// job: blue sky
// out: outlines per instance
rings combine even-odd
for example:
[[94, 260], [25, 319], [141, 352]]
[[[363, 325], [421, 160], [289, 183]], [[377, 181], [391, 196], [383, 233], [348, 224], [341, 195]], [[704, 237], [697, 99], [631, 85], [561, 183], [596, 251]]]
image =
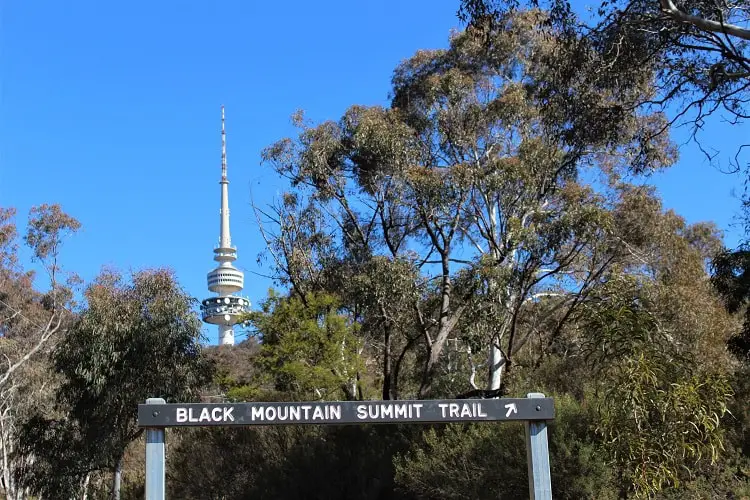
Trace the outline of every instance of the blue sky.
[[[272, 171], [260, 165], [260, 149], [293, 132], [288, 116], [301, 107], [312, 120], [337, 119], [350, 104], [386, 104], [392, 69], [420, 48], [445, 47], [450, 29], [458, 27], [456, 0], [281, 2], [201, 2], [169, 0], [124, 2], [7, 0], [0, 7], [0, 206], [15, 206], [22, 224], [31, 205], [56, 202], [83, 223], [83, 231], [65, 244], [63, 265], [90, 281], [105, 264], [125, 270], [170, 266], [189, 293], [201, 299], [208, 295], [204, 275], [212, 266], [212, 249], [218, 240], [220, 153], [220, 105], [226, 105], [233, 242], [238, 248], [239, 264], [246, 272], [246, 294], [254, 304], [262, 300], [272, 282], [252, 272], [265, 272], [255, 261], [263, 247], [250, 206], [251, 195], [259, 205], [270, 202], [283, 188]], [[654, 177], [666, 204], [691, 221], [712, 220], [727, 233], [727, 244], [736, 244], [738, 231], [730, 225], [740, 203], [731, 193], [741, 194], [741, 181], [711, 167], [693, 144], [684, 146], [678, 166]], [[726, 163], [749, 130], [713, 120], [703, 137]], [[677, 141], [685, 141], [685, 132], [676, 132]], [[217, 338], [212, 328], [208, 340]]]

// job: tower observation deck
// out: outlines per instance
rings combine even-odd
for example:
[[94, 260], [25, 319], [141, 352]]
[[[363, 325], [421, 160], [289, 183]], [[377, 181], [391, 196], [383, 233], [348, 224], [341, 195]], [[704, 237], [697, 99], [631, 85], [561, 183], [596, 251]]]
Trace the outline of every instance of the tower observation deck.
[[234, 345], [234, 335], [233, 326], [239, 323], [242, 315], [249, 311], [251, 301], [233, 294], [242, 291], [244, 284], [244, 273], [231, 264], [236, 260], [236, 249], [231, 243], [229, 220], [228, 189], [226, 151], [226, 141], [224, 107], [221, 107], [221, 139], [222, 143], [221, 160], [221, 181], [220, 237], [218, 247], [214, 249], [214, 259], [219, 265], [207, 274], [207, 284], [209, 290], [217, 295], [203, 300], [201, 304], [201, 315], [204, 322], [218, 326], [219, 334], [219, 343], [223, 345]]

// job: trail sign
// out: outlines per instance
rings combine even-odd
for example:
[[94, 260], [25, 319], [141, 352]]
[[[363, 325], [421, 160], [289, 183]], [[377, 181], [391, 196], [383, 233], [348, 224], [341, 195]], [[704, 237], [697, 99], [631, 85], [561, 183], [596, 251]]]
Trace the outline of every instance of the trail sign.
[[550, 420], [554, 418], [554, 406], [551, 398], [529, 399], [519, 398], [515, 399], [419, 400], [384, 401], [265, 403], [205, 404], [141, 404], [138, 409], [138, 424], [142, 427], [214, 426], [328, 424], [405, 423], [425, 423], [522, 420]]
[[209, 404], [205, 403], [180, 403], [166, 404], [163, 399], [151, 399], [138, 406], [138, 426], [146, 428], [146, 500], [163, 500], [165, 496], [165, 460], [164, 449], [165, 427], [202, 426], [306, 425], [342, 425], [361, 424], [432, 423], [525, 421], [526, 427], [530, 495], [533, 500], [551, 500], [551, 488], [546, 421], [554, 419], [554, 401], [538, 393], [533, 393], [523, 398], [440, 400], [352, 401], [314, 402], [266, 402]]

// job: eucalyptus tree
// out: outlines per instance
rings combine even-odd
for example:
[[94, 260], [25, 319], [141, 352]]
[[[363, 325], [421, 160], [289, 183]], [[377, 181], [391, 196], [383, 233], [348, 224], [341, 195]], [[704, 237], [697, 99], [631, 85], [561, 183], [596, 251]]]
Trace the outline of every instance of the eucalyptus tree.
[[113, 471], [112, 497], [119, 498], [122, 463], [127, 446], [143, 433], [136, 425], [137, 405], [150, 397], [162, 397], [170, 401], [185, 401], [197, 395], [199, 389], [210, 380], [212, 366], [202, 354], [200, 345], [201, 323], [196, 314], [194, 300], [183, 291], [168, 270], [134, 272], [131, 283], [115, 272], [105, 271], [85, 290], [86, 303], [67, 335], [58, 346], [53, 357], [54, 368], [61, 381], [56, 394], [56, 413], [35, 415], [24, 427], [24, 445], [35, 455], [34, 476], [30, 482], [32, 489], [44, 495], [73, 498], [93, 471]]
[[[5, 315], [2, 324], [3, 336], [24, 344], [19, 351], [19, 355], [10, 361], [0, 377], [0, 388], [9, 382], [13, 375], [63, 329], [72, 297], [70, 286], [79, 283], [77, 276], [63, 272], [59, 262], [60, 251], [65, 238], [76, 232], [80, 227], [80, 223], [74, 218], [64, 213], [59, 205], [44, 204], [30, 209], [27, 233], [24, 240], [33, 252], [33, 257], [47, 274], [49, 281], [48, 292], [38, 298], [42, 309], [35, 314], [24, 314], [21, 304], [14, 305], [4, 301], [2, 305]], [[26, 285], [28, 291], [20, 297], [8, 292], [3, 293], [3, 299], [10, 301], [26, 298], [28, 302], [33, 273], [24, 273], [17, 259], [16, 231], [12, 219], [15, 209], [1, 209], [0, 214], [0, 223], [2, 227], [0, 244], [2, 248], [3, 284], [13, 284]]]
[[[281, 140], [264, 151], [264, 159], [290, 181], [291, 192], [272, 210], [260, 213], [263, 230], [280, 279], [291, 285], [293, 294], [321, 288], [340, 294], [381, 364], [384, 398], [399, 396], [400, 370], [407, 364], [418, 374], [409, 389], [421, 398], [429, 395], [449, 341], [465, 342], [472, 354], [481, 351], [487, 358], [487, 383], [474, 385], [476, 392], [496, 394], [501, 390], [503, 374], [517, 350], [534, 335], [551, 335], [557, 327], [547, 325], [541, 333], [520, 320], [531, 310], [547, 307], [558, 311], [561, 325], [613, 261], [629, 258], [622, 233], [610, 223], [623, 187], [620, 175], [624, 170], [645, 171], [670, 165], [675, 152], [659, 131], [665, 124], [663, 116], [625, 109], [623, 100], [649, 91], [646, 78], [632, 84], [624, 96], [598, 88], [585, 78], [559, 89], [555, 57], [568, 47], [545, 28], [546, 16], [534, 11], [508, 16], [489, 32], [467, 31], [453, 36], [447, 49], [420, 51], [395, 69], [391, 107], [351, 106], [339, 121], [313, 125], [297, 114], [298, 138]], [[599, 193], [582, 172], [599, 173], [606, 188]]]
[[[601, 86], [615, 92], [648, 75], [654, 91], [649, 95], [635, 95], [624, 103], [630, 108], [664, 109], [671, 113], [670, 124], [689, 125], [697, 145], [712, 162], [719, 155], [729, 154], [731, 169], [750, 176], [746, 159], [748, 142], [741, 139], [733, 151], [718, 151], [699, 136], [702, 131], [713, 129], [720, 117], [725, 126], [746, 127], [749, 115], [750, 89], [750, 5], [747, 0], [730, 1], [700, 0], [689, 2], [666, 0], [595, 2], [595, 9], [585, 13], [569, 0], [460, 0], [459, 16], [480, 31], [503, 20], [512, 12], [529, 7], [549, 9], [549, 27], [566, 40], [567, 56], [559, 59], [561, 80], [574, 81], [582, 77], [579, 68], [593, 64], [599, 67], [599, 72], [590, 72]], [[750, 288], [745, 282], [748, 267], [747, 208], [749, 204], [746, 191], [742, 198], [745, 218], [745, 237], [739, 248], [721, 253], [714, 262], [715, 284], [725, 295], [727, 307], [733, 312], [743, 308]], [[748, 351], [747, 328], [731, 340], [731, 348], [739, 353]], [[707, 122], [710, 115], [717, 115], [712, 122]], [[612, 116], [613, 124], [620, 118]]]
[[[536, 386], [555, 397], [558, 414], [550, 430], [551, 472], [556, 495], [562, 498], [738, 498], [747, 493], [746, 463], [732, 447], [746, 439], [741, 432], [732, 437], [732, 428], [741, 428], [746, 434], [746, 406], [738, 399], [733, 406], [731, 380], [740, 373], [724, 345], [737, 326], [737, 319], [726, 312], [710, 282], [705, 262], [722, 244], [715, 226], [703, 223], [689, 225], [673, 212], [664, 210], [650, 187], [630, 187], [623, 193], [620, 208], [613, 213], [613, 221], [628, 232], [628, 252], [633, 258], [607, 268], [600, 285], [592, 289], [541, 358], [526, 349], [517, 355], [518, 365], [509, 384], [513, 392]], [[469, 491], [472, 498], [488, 498], [513, 491], [524, 496], [527, 479], [522, 430], [456, 426], [428, 431], [423, 440], [411, 442], [412, 450], [396, 459], [397, 480], [401, 487], [422, 497], [463, 498]]]
[[29, 492], [22, 482], [34, 460], [33, 454], [22, 452], [20, 437], [22, 423], [36, 410], [51, 406], [55, 379], [49, 372], [48, 354], [74, 321], [72, 287], [77, 286], [78, 280], [74, 274], [64, 271], [60, 263], [60, 253], [65, 239], [75, 233], [81, 226], [77, 220], [63, 212], [60, 206], [44, 204], [30, 209], [27, 231], [23, 240], [32, 252], [32, 256], [45, 275], [47, 292], [38, 292], [35, 272], [26, 269], [18, 257], [19, 235], [14, 221], [15, 208], [0, 208], [0, 351], [4, 360], [0, 373], [0, 465], [2, 469], [2, 486], [4, 497], [12, 500], [26, 498]]
[[689, 120], [693, 125], [693, 134], [703, 129], [706, 117], [717, 112], [729, 118], [733, 124], [744, 122], [748, 117], [747, 103], [750, 98], [750, 4], [745, 0], [727, 2], [716, 0], [701, 0], [690, 2], [667, 0], [627, 0], [620, 2], [601, 1], [595, 3], [590, 11], [584, 13], [568, 0], [460, 0], [459, 16], [481, 30], [520, 8], [542, 8], [550, 11], [549, 25], [575, 49], [570, 52], [573, 57], [560, 60], [560, 65], [567, 68], [560, 72], [576, 79], [577, 68], [593, 61], [601, 68], [595, 79], [614, 90], [653, 73], [654, 95], [630, 101], [629, 106], [645, 106], [669, 107], [673, 112], [672, 122]]
[[[585, 304], [577, 326], [578, 352], [598, 377], [588, 382], [596, 391], [595, 405], [598, 413], [596, 426], [608, 459], [618, 470], [621, 496], [651, 497], [666, 487], [675, 487], [718, 474], [712, 464], [729, 462], [733, 453], [726, 432], [737, 417], [728, 413], [733, 394], [731, 383], [736, 366], [725, 348], [738, 322], [726, 312], [711, 285], [705, 263], [721, 245], [715, 229], [705, 224], [689, 226], [674, 213], [640, 210], [650, 221], [650, 244], [640, 246], [637, 251], [646, 264], [628, 272], [613, 271], [606, 282]], [[736, 491], [746, 482], [738, 477], [727, 487]]]

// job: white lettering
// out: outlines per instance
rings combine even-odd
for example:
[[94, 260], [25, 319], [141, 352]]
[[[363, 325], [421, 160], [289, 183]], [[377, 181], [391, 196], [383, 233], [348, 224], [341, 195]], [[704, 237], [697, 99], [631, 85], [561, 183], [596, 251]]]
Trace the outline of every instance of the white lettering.
[[330, 409], [330, 418], [333, 419], [341, 419], [341, 406], [339, 405], [335, 405], [337, 406], [332, 406]]
[[416, 411], [416, 416], [417, 418], [421, 418], [420, 412], [422, 407], [423, 407], [423, 404], [414, 404], [412, 405]]
[[411, 409], [409, 405], [407, 404], [398, 404], [396, 405], [395, 406], [395, 418], [406, 418], [407, 416], [407, 412]]
[[287, 420], [289, 413], [289, 407], [287, 406], [279, 406], [277, 410], [277, 418], [280, 420]]
[[203, 408], [199, 419], [200, 422], [209, 421], [211, 420], [210, 413], [208, 408]]
[[393, 407], [391, 404], [387, 404], [380, 407], [381, 413], [381, 418], [390, 417], [388, 418], [393, 418]]
[[454, 417], [459, 418], [459, 405], [455, 403], [451, 403], [449, 406], [449, 413], [450, 417]]
[[448, 407], [448, 404], [443, 403], [438, 405], [440, 408], [442, 413], [442, 417], [445, 418], [446, 418], [446, 411]]
[[[251, 406], [248, 417], [253, 421], [334, 421], [342, 419], [342, 404], [315, 404], [303, 405], [282, 403], [274, 406]], [[377, 402], [376, 401], [356, 405], [355, 414], [358, 420], [403, 420], [421, 419], [424, 404], [399, 402], [395, 403]], [[212, 406], [203, 408], [189, 407], [175, 407], [174, 419], [175, 423], [206, 423], [235, 422], [234, 407], [228, 406]], [[485, 419], [490, 416], [481, 402], [462, 403], [436, 403], [442, 419]]]
[[295, 420], [300, 420], [301, 411], [299, 406], [294, 406], [290, 407], [289, 415], [289, 419], [292, 420], [297, 419]]
[[366, 405], [358, 405], [357, 408], [357, 418], [360, 419], [366, 419], [367, 417], [367, 409]]
[[489, 416], [485, 413], [483, 413], [482, 405], [481, 403], [477, 403], [477, 416], [480, 417], [486, 417]]

